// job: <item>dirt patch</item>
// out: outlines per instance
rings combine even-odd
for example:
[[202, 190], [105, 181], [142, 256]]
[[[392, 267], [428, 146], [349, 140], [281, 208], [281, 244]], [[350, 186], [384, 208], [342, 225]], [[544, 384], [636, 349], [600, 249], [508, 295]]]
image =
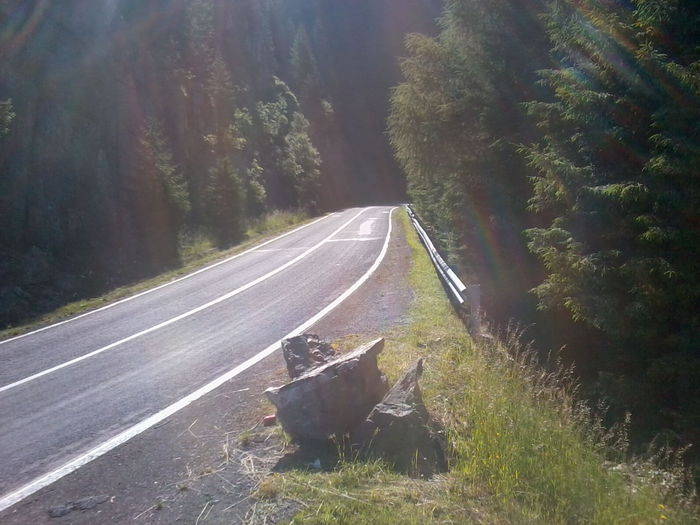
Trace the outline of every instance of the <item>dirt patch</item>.
[[[276, 353], [205, 397], [192, 404], [165, 421], [0, 514], [2, 524], [49, 523], [53, 524], [136, 523], [203, 523], [274, 522], [294, 514], [297, 504], [290, 501], [287, 508], [267, 507], [264, 498], [252, 498], [272, 469], [289, 451], [278, 428], [267, 429], [258, 424], [262, 417], [273, 411], [261, 394], [268, 386], [283, 384], [287, 379], [282, 353]], [[382, 264], [372, 277], [339, 307], [310, 330], [329, 340], [358, 335], [364, 339], [379, 335], [396, 325], [405, 323], [408, 310], [413, 297], [407, 279], [412, 256], [401, 223], [395, 216], [393, 231], [388, 251]], [[63, 506], [71, 511], [52, 518], [49, 511]], [[101, 502], [93, 506], [72, 504], [91, 498]]]

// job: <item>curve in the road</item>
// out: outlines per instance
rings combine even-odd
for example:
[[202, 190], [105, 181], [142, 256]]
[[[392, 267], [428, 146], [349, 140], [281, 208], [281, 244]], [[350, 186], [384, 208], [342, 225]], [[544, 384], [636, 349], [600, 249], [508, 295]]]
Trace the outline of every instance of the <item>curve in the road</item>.
[[0, 387], [0, 393], [7, 391], [97, 355], [133, 340], [163, 328], [198, 313], [235, 296], [272, 277], [311, 254], [341, 231], [368, 209], [364, 208], [335, 230], [328, 236], [293, 259], [273, 270], [237, 288], [206, 303], [156, 325], [143, 330], [83, 355], [50, 368], [46, 369], [14, 382]]
[[175, 284], [232, 261], [255, 251], [259, 250], [265, 246], [284, 238], [313, 225], [325, 219], [335, 216], [337, 213], [331, 213], [277, 236], [240, 253], [234, 255], [183, 276], [160, 285], [119, 300], [104, 306], [53, 324], [36, 329], [29, 332], [6, 339], [0, 341], [0, 345], [8, 343], [57, 327], [114, 307]]
[[[252, 357], [176, 402], [159, 411], [56, 469], [30, 482], [19, 489], [0, 498], [0, 512], [101, 456], [157, 424], [235, 377], [278, 350], [282, 339], [294, 336], [304, 332], [337, 307], [373, 275], [383, 260], [387, 252], [392, 231], [392, 216], [396, 208], [392, 208], [388, 214], [388, 228], [381, 251], [373, 263], [363, 275], [333, 301], [316, 314], [283, 337]], [[323, 244], [358, 216], [360, 212], [319, 244]]]

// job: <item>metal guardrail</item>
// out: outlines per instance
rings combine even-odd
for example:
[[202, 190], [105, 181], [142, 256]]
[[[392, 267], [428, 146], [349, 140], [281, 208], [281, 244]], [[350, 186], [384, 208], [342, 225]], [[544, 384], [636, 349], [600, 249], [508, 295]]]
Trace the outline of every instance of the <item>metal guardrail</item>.
[[465, 285], [462, 281], [450, 267], [438, 251], [429, 236], [416, 213], [412, 209], [407, 203], [406, 208], [413, 225], [428, 253], [453, 303], [458, 309], [463, 310], [468, 307], [469, 311], [469, 330], [472, 335], [480, 335], [480, 285]]

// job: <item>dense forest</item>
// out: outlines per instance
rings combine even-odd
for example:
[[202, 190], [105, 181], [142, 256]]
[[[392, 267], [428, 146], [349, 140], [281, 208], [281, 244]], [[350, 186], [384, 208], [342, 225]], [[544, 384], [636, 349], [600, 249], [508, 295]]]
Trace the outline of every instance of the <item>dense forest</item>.
[[562, 358], [575, 364], [588, 397], [608, 404], [611, 420], [621, 421], [629, 412], [634, 436], [641, 444], [658, 435], [657, 443], [681, 446], [700, 443], [700, 201], [698, 170], [700, 158], [700, 3], [670, 0], [581, 1], [447, 0], [437, 37], [414, 35], [407, 41], [410, 52], [403, 64], [404, 82], [394, 90], [389, 124], [394, 151], [407, 174], [409, 195], [464, 273], [483, 285], [487, 311], [502, 326], [513, 318], [529, 327], [525, 337], [534, 337], [542, 349], [564, 347]]
[[204, 237], [224, 248], [242, 239], [250, 221], [273, 209], [300, 208], [312, 213], [357, 204], [405, 199], [405, 183], [384, 134], [390, 87], [400, 80], [399, 61], [407, 31], [434, 31], [440, 0], [125, 0], [5, 0], [0, 3], [0, 327], [65, 303], [179, 265], [183, 244]]

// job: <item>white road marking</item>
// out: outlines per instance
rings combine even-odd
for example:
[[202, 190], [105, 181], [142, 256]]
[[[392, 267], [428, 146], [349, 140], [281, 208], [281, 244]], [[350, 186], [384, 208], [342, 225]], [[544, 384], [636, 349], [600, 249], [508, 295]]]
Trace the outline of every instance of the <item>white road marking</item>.
[[365, 221], [361, 224], [359, 229], [358, 232], [359, 235], [371, 235], [371, 234], [373, 230], [374, 224], [377, 219], [375, 218], [370, 218]]
[[177, 316], [98, 349], [63, 363], [34, 374], [0, 388], [0, 393], [7, 391], [92, 357], [167, 326], [198, 313], [235, 296], [272, 277], [309, 255], [323, 245], [331, 238], [345, 228], [369, 208], [364, 208], [320, 242], [286, 263], [256, 279], [217, 298]]
[[371, 277], [383, 260], [387, 251], [392, 231], [391, 219], [393, 211], [397, 208], [392, 208], [389, 217], [388, 231], [381, 252], [371, 267], [350, 287], [321, 311], [285, 336], [255, 355], [221, 376], [201, 387], [182, 399], [113, 437], [55, 470], [37, 478], [19, 489], [0, 498], [0, 512], [34, 493], [58, 480], [161, 422], [198, 399], [222, 385], [251, 367], [278, 350], [282, 340], [302, 333], [319, 321], [338, 306]]
[[278, 240], [293, 234], [301, 230], [337, 214], [338, 213], [333, 213], [315, 220], [253, 247], [240, 253], [205, 267], [186, 275], [163, 284], [101, 307], [62, 321], [4, 340], [0, 341], [0, 345], [7, 343], [53, 328], [108, 309], [156, 291], [194, 276], [229, 262], [257, 250]]
[[382, 237], [362, 237], [360, 238], [355, 238], [335, 239], [331, 239], [327, 242], [364, 242], [369, 241], [382, 240]]

